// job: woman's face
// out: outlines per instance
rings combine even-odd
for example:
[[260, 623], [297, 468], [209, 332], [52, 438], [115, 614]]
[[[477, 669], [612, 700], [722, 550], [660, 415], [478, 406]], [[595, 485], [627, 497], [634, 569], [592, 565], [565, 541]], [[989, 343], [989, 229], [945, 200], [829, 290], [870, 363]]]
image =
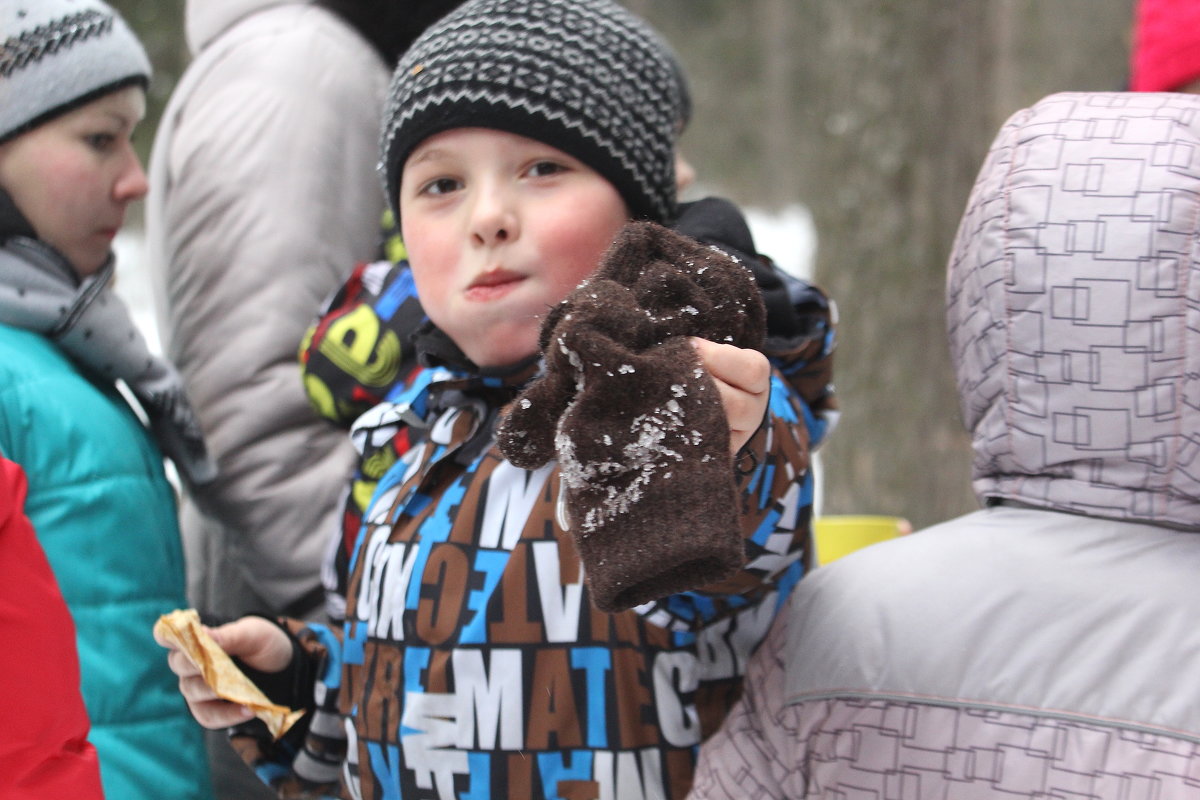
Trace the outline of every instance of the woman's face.
[[141, 87], [131, 86], [103, 96], [47, 122], [0, 146], [0, 182], [41, 239], [61, 253], [82, 278], [96, 272], [106, 261], [114, 238], [123, 224], [128, 204], [145, 196], [148, 182], [130, 140], [134, 129], [145, 115], [145, 93]]

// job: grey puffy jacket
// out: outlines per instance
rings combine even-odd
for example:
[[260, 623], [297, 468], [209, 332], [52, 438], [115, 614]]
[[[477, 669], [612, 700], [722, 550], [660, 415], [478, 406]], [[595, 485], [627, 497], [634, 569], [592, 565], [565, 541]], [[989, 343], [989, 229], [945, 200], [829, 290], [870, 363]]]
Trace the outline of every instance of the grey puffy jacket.
[[189, 505], [183, 519], [192, 602], [223, 617], [252, 611], [301, 613], [322, 599], [319, 576], [323, 552], [337, 534], [341, 496], [348, 482], [354, 455], [347, 436], [316, 416], [305, 395], [297, 355], [302, 337], [324, 300], [338, 288], [357, 262], [373, 258], [379, 242], [382, 195], [375, 172], [381, 111], [390, 71], [366, 40], [332, 12], [297, 0], [191, 0], [187, 7], [188, 40], [196, 53], [162, 116], [153, 152], [146, 212], [151, 266], [167, 353], [180, 369], [219, 467], [219, 478], [204, 493], [211, 519], [201, 519]]
[[953, 248], [948, 277], [948, 327], [965, 419], [973, 435], [975, 491], [986, 508], [916, 534], [854, 553], [803, 580], [749, 669], [746, 696], [703, 750], [693, 797], [886, 798], [1160, 800], [1200, 797], [1200, 599], [1200, 448], [1200, 98], [1189, 94], [1055, 94], [1009, 119], [994, 142], [974, 187]]

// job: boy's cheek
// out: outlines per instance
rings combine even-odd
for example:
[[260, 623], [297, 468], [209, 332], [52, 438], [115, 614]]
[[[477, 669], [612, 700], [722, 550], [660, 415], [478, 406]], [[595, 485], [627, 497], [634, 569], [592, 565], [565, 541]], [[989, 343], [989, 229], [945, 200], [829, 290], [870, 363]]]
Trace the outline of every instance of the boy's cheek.
[[418, 236], [414, 241], [405, 241], [409, 263], [416, 288], [423, 305], [444, 298], [457, 275], [456, 262], [452, 249], [436, 245], [427, 238]]

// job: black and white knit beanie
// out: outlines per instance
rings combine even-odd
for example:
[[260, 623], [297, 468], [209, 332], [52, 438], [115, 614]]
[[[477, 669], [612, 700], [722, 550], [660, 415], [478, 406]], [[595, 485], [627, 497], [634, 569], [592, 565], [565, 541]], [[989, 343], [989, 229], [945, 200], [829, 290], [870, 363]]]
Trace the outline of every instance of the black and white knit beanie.
[[0, 109], [0, 143], [106, 93], [133, 83], [148, 84], [152, 67], [142, 45], [118, 13], [100, 0], [0, 0]]
[[684, 115], [678, 64], [672, 51], [649, 25], [611, 0], [470, 0], [426, 31], [403, 56], [393, 77], [383, 121], [380, 172], [392, 209], [398, 213], [398, 181], [410, 151], [431, 135], [457, 127], [484, 127], [514, 133], [549, 144], [582, 161], [614, 185], [636, 217], [667, 223], [675, 214], [674, 151], [677, 128]]

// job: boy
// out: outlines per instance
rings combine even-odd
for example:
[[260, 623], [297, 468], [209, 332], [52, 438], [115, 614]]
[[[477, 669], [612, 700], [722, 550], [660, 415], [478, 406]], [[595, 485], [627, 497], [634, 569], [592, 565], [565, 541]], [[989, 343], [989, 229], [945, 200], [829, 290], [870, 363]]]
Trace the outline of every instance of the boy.
[[[555, 465], [523, 471], [505, 459], [495, 445], [495, 420], [539, 368], [539, 337], [546, 314], [590, 276], [631, 217], [666, 223], [676, 215], [673, 165], [677, 90], [668, 50], [642, 22], [608, 0], [533, 0], [525, 3], [473, 0], [430, 29], [403, 58], [393, 83], [382, 142], [385, 189], [398, 218], [423, 309], [431, 321], [416, 341], [426, 368], [395, 403], [376, 410], [408, 424], [414, 443], [379, 482], [350, 564], [347, 622], [340, 638], [317, 626], [287, 625], [300, 636], [290, 639], [270, 621], [248, 617], [214, 631], [220, 644], [243, 661], [276, 700], [305, 707], [306, 672], [321, 671], [320, 700], [337, 690], [350, 746], [340, 745], [331, 716], [316, 714], [293, 774], [270, 779], [286, 795], [332, 782], [338, 769], [349, 796], [478, 797], [682, 797], [690, 784], [695, 748], [736, 698], [743, 664], [798, 575], [812, 494], [807, 452], [824, 428], [755, 350], [694, 339], [698, 359], [720, 394], [729, 449], [739, 455], [720, 474], [737, 485], [737, 514], [748, 565], [725, 582], [612, 613], [597, 610], [569, 534], [558, 523], [559, 471]], [[210, 728], [243, 722], [248, 715], [215, 698], [179, 653], [169, 656], [195, 717]], [[688, 258], [711, 257], [695, 242]]]

